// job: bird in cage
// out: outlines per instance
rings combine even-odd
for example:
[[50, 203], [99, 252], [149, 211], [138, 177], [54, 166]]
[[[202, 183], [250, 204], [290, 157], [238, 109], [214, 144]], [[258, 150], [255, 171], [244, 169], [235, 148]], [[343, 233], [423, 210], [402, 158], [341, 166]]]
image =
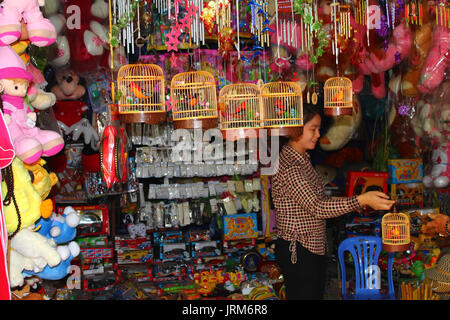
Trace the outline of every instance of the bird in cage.
[[342, 88], [340, 88], [338, 92], [330, 99], [331, 102], [335, 102], [342, 101], [344, 98], [344, 89]]
[[139, 99], [146, 99], [151, 97], [151, 95], [147, 94], [144, 90], [135, 83], [131, 83], [130, 86], [131, 90], [135, 97]]
[[286, 112], [286, 108], [280, 99], [276, 99], [275, 104], [275, 111], [279, 114], [285, 114]]
[[242, 118], [246, 113], [246, 104], [244, 100], [240, 105], [240, 107], [233, 113], [233, 117], [238, 118]]

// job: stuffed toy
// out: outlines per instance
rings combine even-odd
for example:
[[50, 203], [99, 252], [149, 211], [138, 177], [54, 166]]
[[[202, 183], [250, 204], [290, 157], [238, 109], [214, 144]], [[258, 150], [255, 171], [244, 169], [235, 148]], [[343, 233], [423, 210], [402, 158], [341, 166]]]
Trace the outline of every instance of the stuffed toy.
[[67, 22], [66, 18], [63, 14], [55, 13], [48, 17], [49, 19], [54, 26], [57, 33], [56, 44], [53, 51], [49, 54], [48, 61], [50, 65], [57, 68], [61, 68], [66, 66], [69, 64], [71, 56], [70, 51], [70, 47], [69, 42], [65, 33], [66, 31]]
[[353, 111], [352, 115], [344, 115], [333, 117], [333, 123], [324, 135], [320, 138], [319, 143], [321, 148], [326, 151], [334, 151], [343, 148], [351, 139], [353, 135], [359, 127], [361, 123], [362, 117], [362, 112], [358, 97], [357, 95], [353, 95]]
[[26, 70], [24, 63], [10, 46], [0, 47], [0, 56], [2, 60], [0, 64], [0, 88], [3, 93], [1, 98], [3, 103], [3, 110], [8, 128], [15, 147], [16, 155], [26, 163], [32, 163], [38, 160], [42, 156], [47, 157], [52, 156], [60, 152], [64, 146], [63, 138], [57, 132], [49, 130], [43, 130], [35, 126], [37, 118], [36, 113], [31, 111], [25, 101], [28, 87], [32, 77]]
[[72, 140], [77, 141], [82, 134], [84, 137], [84, 144], [89, 144], [93, 150], [98, 150], [99, 136], [97, 132], [92, 126], [88, 119], [82, 117], [82, 119], [68, 128], [64, 128], [64, 132], [68, 135], [72, 134]]
[[62, 244], [66, 243], [75, 239], [76, 235], [76, 229], [80, 222], [80, 217], [72, 207], [69, 206], [64, 209], [63, 215], [58, 215], [54, 212], [51, 217], [46, 219], [42, 218], [36, 222], [36, 226], [37, 232], [48, 238], [52, 238], [56, 244]]
[[53, 211], [53, 201], [50, 199], [46, 199], [50, 192], [52, 187], [57, 184], [58, 180], [57, 175], [53, 172], [49, 173], [43, 166], [47, 163], [41, 157], [36, 163], [29, 165], [25, 165], [25, 166], [32, 176], [33, 185], [36, 190], [41, 197], [41, 217], [46, 218], [50, 217]]
[[56, 95], [57, 101], [53, 108], [56, 119], [63, 124], [68, 128], [81, 120], [88, 109], [87, 104], [83, 101], [86, 91], [86, 87], [82, 84], [82, 80], [78, 74], [73, 69], [69, 69], [65, 70], [58, 70], [55, 75], [56, 83], [50, 90]]
[[66, 12], [66, 19], [69, 20], [72, 13], [68, 8], [74, 5], [80, 7], [80, 14], [77, 23], [79, 23], [76, 28], [66, 29], [66, 35], [70, 48], [70, 64], [73, 69], [78, 72], [88, 72], [98, 67], [107, 55], [109, 48], [109, 28], [106, 28], [104, 24], [109, 12], [108, 3], [103, 0], [95, 0], [94, 4], [91, 0], [64, 0], [64, 12]]
[[32, 82], [28, 89], [27, 95], [30, 103], [33, 108], [39, 110], [44, 110], [49, 108], [55, 104], [56, 100], [56, 96], [52, 92], [47, 92], [43, 90], [47, 84], [47, 83], [40, 70], [39, 70], [30, 63], [30, 57], [27, 52], [30, 42], [29, 40], [19, 40], [11, 45], [11, 47], [19, 56], [23, 61], [25, 65], [27, 70], [33, 77]]
[[[71, 254], [68, 254], [68, 248], [61, 246], [57, 247], [54, 241], [45, 237], [29, 228], [20, 230], [11, 240], [10, 272], [16, 274], [18, 279], [11, 280], [11, 287], [23, 284], [23, 276], [21, 276], [23, 270], [31, 270], [34, 272], [41, 272], [47, 265], [51, 267], [57, 266], [62, 260], [61, 256], [66, 257]], [[11, 254], [14, 250], [15, 254]]]
[[421, 93], [429, 93], [435, 90], [442, 82], [445, 76], [445, 72], [450, 66], [450, 29], [445, 26], [437, 25], [433, 33], [432, 45], [427, 56], [420, 76], [418, 88]]
[[38, 272], [31, 271], [25, 269], [23, 272], [23, 276], [26, 277], [37, 276], [42, 279], [49, 280], [59, 280], [67, 276], [70, 272], [71, 262], [74, 258], [78, 256], [80, 252], [80, 247], [75, 241], [71, 241], [67, 246], [61, 246], [57, 248], [63, 247], [65, 251], [65, 255], [61, 257], [61, 261], [57, 266], [51, 267], [48, 265], [45, 266], [42, 271]]
[[55, 42], [56, 36], [55, 28], [54, 27], [49, 20], [44, 18], [39, 7], [45, 5], [45, 0], [3, 0], [0, 15], [0, 46], [7, 46], [18, 40], [21, 36], [21, 32], [22, 28], [21, 23], [22, 18], [26, 24], [26, 27], [29, 39], [31, 43], [39, 47], [48, 46]]
[[423, 177], [423, 183], [426, 188], [445, 188], [449, 185], [450, 179], [450, 142], [445, 143], [435, 147], [432, 153], [432, 161], [433, 165], [430, 174]]
[[[9, 233], [13, 233], [19, 231], [24, 228], [30, 227], [39, 219], [40, 215], [41, 197], [33, 186], [30, 175], [24, 165], [23, 161], [16, 157], [15, 157], [12, 163], [12, 168], [13, 180], [9, 177], [3, 177], [2, 188], [2, 198], [6, 199], [14, 197], [16, 201], [10, 201], [8, 205], [4, 205], [4, 212], [7, 231]], [[17, 202], [18, 212], [16, 210], [14, 203]], [[20, 224], [19, 221], [18, 215], [20, 215]]]
[[416, 28], [413, 38], [413, 44], [410, 57], [408, 70], [402, 78], [401, 88], [403, 96], [410, 97], [415, 97], [419, 95], [418, 84], [420, 75], [427, 56], [432, 44], [432, 34], [434, 21], [429, 19], [428, 6], [428, 2], [423, 2], [423, 8], [422, 25]]

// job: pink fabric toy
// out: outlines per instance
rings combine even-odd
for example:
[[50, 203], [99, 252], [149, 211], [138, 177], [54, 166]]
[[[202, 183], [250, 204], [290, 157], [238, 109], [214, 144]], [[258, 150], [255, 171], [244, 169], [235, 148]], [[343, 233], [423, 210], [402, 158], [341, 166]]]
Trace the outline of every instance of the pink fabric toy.
[[0, 45], [3, 46], [9, 45], [18, 40], [21, 35], [21, 20], [23, 19], [26, 24], [29, 40], [35, 45], [41, 47], [48, 46], [55, 42], [56, 38], [56, 32], [54, 27], [49, 20], [44, 18], [38, 6], [45, 6], [45, 0], [4, 0], [2, 3], [2, 10], [0, 14]]
[[441, 83], [443, 81], [446, 69], [450, 67], [450, 29], [443, 26], [436, 26], [433, 36], [433, 43], [424, 64], [419, 81], [418, 89], [422, 93], [429, 93], [435, 90]]
[[36, 126], [36, 113], [31, 111], [24, 99], [27, 93], [29, 83], [33, 78], [26, 70], [24, 63], [11, 47], [4, 46], [0, 48], [0, 88], [3, 93], [2, 98], [4, 115], [15, 149], [16, 154], [24, 163], [29, 164], [36, 162], [42, 156], [51, 156], [57, 154], [64, 146], [64, 142], [61, 136], [56, 132], [49, 130], [42, 130]]

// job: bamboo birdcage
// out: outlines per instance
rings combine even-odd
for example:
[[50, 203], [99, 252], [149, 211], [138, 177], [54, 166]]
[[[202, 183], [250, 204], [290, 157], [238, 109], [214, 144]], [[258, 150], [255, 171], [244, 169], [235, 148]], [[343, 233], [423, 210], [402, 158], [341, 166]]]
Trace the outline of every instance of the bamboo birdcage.
[[382, 241], [384, 250], [388, 252], [396, 252], [405, 251], [409, 249], [410, 243], [410, 223], [409, 218], [406, 214], [402, 213], [398, 213], [394, 212], [385, 214], [382, 219]]
[[130, 64], [121, 67], [118, 72], [117, 80], [120, 97], [118, 105], [120, 120], [125, 123], [139, 122], [143, 122], [151, 124], [156, 124], [165, 121], [166, 112], [165, 95], [165, 80], [162, 69], [158, 65], [148, 64]]
[[327, 116], [351, 115], [353, 110], [352, 100], [353, 96], [352, 87], [352, 82], [349, 78], [343, 77], [333, 77], [328, 79], [327, 79], [324, 85], [324, 114]]
[[295, 136], [299, 134], [303, 125], [303, 102], [301, 86], [295, 82], [271, 82], [263, 85], [261, 89], [261, 100], [263, 116], [263, 126], [270, 130], [270, 134], [272, 135]]
[[240, 83], [227, 85], [220, 90], [219, 95], [219, 127], [227, 140], [234, 140], [247, 137], [252, 138], [258, 137], [258, 132], [262, 125], [262, 115], [260, 99], [260, 89], [257, 85], [249, 83]]
[[211, 73], [204, 71], [192, 71], [178, 74], [174, 76], [171, 83], [172, 115], [175, 129], [181, 128], [190, 129], [198, 128], [209, 129], [217, 127], [218, 122], [217, 101], [217, 92], [215, 79]]

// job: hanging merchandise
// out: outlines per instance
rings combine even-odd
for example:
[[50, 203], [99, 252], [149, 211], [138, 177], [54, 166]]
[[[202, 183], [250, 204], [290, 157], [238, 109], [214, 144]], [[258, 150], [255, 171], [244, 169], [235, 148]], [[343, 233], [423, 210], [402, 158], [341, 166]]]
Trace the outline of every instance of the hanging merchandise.
[[394, 213], [388, 213], [383, 216], [382, 221], [382, 227], [383, 249], [389, 252], [394, 252], [405, 251], [409, 249], [410, 245], [410, 224], [409, 219], [406, 214], [402, 213], [396, 213], [394, 207]]
[[254, 84], [232, 84], [226, 86], [219, 91], [219, 126], [227, 141], [228, 140], [236, 140], [240, 138], [258, 138], [258, 129], [261, 128], [262, 122], [262, 114], [260, 96], [260, 87]]
[[165, 83], [164, 75], [162, 70], [159, 66], [152, 64], [132, 64], [121, 67], [118, 73], [117, 83], [119, 95], [118, 100], [118, 104], [120, 120], [125, 123], [130, 123], [143, 122], [151, 124], [157, 124], [163, 122], [166, 118]]
[[270, 130], [270, 135], [291, 136], [296, 136], [303, 125], [303, 100], [301, 87], [298, 83], [292, 82], [271, 82], [263, 85], [261, 89], [261, 99], [264, 127]]
[[351, 80], [347, 78], [343, 77], [334, 77], [327, 80], [324, 85], [324, 114], [330, 116], [347, 115], [351, 115], [353, 110], [353, 105], [352, 98], [353, 100], [352, 84]]
[[171, 92], [172, 106], [172, 110], [174, 125], [175, 129], [182, 128], [189, 129], [197, 128], [201, 128], [205, 130], [217, 127], [217, 121], [218, 117], [217, 108], [217, 102], [216, 83], [211, 73], [203, 71], [187, 72], [179, 74], [173, 77], [170, 88]]

